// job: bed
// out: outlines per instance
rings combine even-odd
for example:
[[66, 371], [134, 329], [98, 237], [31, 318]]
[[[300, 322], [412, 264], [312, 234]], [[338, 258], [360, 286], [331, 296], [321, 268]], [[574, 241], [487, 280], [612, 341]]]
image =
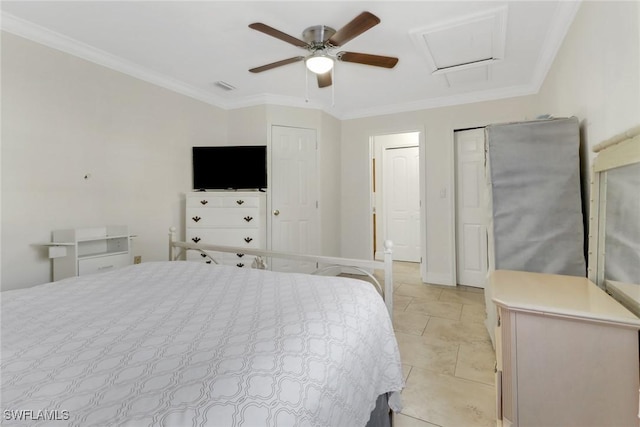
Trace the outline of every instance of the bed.
[[[390, 422], [389, 409], [400, 411], [399, 393], [404, 385], [400, 357], [388, 311], [378, 291], [366, 281], [349, 278], [278, 272], [184, 261], [148, 262], [100, 274], [72, 278], [30, 288], [2, 293], [2, 418], [5, 425], [47, 425], [54, 419], [57, 425], [92, 426], [116, 425], [223, 426], [261, 426], [265, 425], [354, 426]], [[172, 242], [173, 249], [185, 243]]]

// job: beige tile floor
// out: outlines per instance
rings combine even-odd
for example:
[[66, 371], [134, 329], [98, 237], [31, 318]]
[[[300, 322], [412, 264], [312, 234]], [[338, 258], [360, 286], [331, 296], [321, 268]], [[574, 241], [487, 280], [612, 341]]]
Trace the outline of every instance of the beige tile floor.
[[429, 426], [456, 427], [495, 426], [495, 400], [494, 377], [495, 355], [484, 322], [485, 311], [483, 290], [469, 287], [452, 287], [422, 284], [418, 264], [394, 262], [394, 327], [402, 358], [406, 384], [402, 393], [403, 401], [403, 411], [395, 416], [395, 427], [425, 427]]

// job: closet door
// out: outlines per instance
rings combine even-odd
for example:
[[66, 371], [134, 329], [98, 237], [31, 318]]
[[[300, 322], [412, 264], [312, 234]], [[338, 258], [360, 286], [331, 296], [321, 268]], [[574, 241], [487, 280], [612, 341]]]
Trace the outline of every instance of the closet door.
[[[278, 126], [272, 126], [271, 153], [271, 184], [269, 191], [271, 198], [270, 224], [271, 230], [271, 250], [307, 254], [319, 254], [318, 180], [317, 169], [317, 154], [316, 131], [312, 129]], [[271, 259], [271, 269], [275, 271], [287, 271], [310, 272], [316, 269], [315, 263], [305, 263], [280, 259]]]
[[455, 131], [454, 136], [456, 148], [456, 252], [457, 284], [476, 287], [484, 287], [487, 271], [487, 220], [489, 216], [488, 196], [486, 191], [485, 166], [485, 143], [484, 128], [463, 131]]

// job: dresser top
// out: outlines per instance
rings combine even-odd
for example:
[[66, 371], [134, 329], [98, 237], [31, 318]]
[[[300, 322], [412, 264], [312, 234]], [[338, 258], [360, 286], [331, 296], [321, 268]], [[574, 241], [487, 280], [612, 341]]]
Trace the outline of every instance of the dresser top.
[[506, 270], [498, 270], [491, 273], [489, 279], [489, 284], [492, 300], [498, 305], [514, 311], [523, 311], [585, 320], [619, 324], [625, 326], [640, 328], [640, 319], [585, 277], [580, 277]]

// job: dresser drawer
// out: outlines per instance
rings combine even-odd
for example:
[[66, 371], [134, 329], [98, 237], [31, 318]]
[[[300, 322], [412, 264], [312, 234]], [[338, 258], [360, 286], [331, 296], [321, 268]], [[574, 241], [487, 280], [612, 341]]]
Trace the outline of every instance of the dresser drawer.
[[195, 207], [206, 208], [219, 208], [223, 207], [236, 208], [255, 208], [260, 206], [263, 198], [258, 193], [247, 195], [246, 193], [240, 194], [213, 193], [200, 192], [187, 195], [186, 204], [187, 208]]
[[260, 206], [261, 197], [255, 195], [250, 196], [225, 197], [223, 200], [223, 207], [236, 208], [255, 208]]
[[226, 260], [222, 263], [225, 265], [237, 267], [242, 268], [252, 268], [252, 266], [253, 258], [249, 259], [243, 260], [240, 261], [230, 260]]
[[[234, 266], [244, 268], [251, 268], [255, 256], [238, 253], [226, 253], [209, 251], [207, 254], [217, 261], [217, 264]], [[199, 261], [208, 263], [212, 263], [211, 258], [200, 252], [194, 251], [187, 251], [187, 260], [192, 261]]]
[[186, 214], [186, 221], [187, 227], [231, 227], [236, 228], [240, 227], [255, 228], [259, 227], [260, 219], [259, 214], [259, 210], [255, 208], [220, 208], [216, 209], [200, 208], [188, 208]]
[[204, 193], [196, 193], [187, 195], [186, 202], [186, 209], [197, 207], [204, 208], [219, 208], [223, 206], [223, 201], [224, 197], [215, 197], [203, 192]]
[[225, 265], [229, 265], [246, 268], [251, 268], [255, 256], [251, 255], [241, 254], [243, 253], [224, 253], [223, 258], [223, 262]]
[[211, 258], [217, 261], [218, 264], [222, 264], [224, 260], [224, 253], [219, 252], [207, 251], [208, 256], [198, 251], [191, 250], [187, 252], [186, 260], [191, 261], [200, 261], [204, 262], [211, 263]]
[[188, 243], [198, 243], [200, 242], [213, 245], [230, 246], [242, 248], [261, 248], [263, 244], [263, 239], [261, 230], [253, 228], [245, 229], [199, 229], [189, 228], [186, 234]]
[[130, 264], [130, 258], [128, 253], [121, 254], [109, 255], [78, 260], [78, 276], [109, 271], [126, 266]]

